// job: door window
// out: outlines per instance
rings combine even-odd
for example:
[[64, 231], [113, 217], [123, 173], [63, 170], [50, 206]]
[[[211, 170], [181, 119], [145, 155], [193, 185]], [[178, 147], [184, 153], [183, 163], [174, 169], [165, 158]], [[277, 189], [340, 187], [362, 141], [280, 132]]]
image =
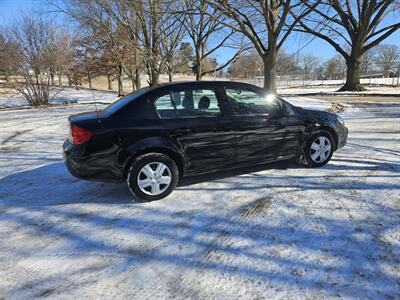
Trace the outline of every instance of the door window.
[[176, 112], [172, 98], [171, 94], [169, 93], [159, 97], [156, 102], [156, 108], [158, 113], [161, 118], [172, 118], [176, 117]]
[[230, 103], [235, 114], [245, 115], [252, 114], [266, 114], [275, 115], [281, 112], [281, 106], [279, 100], [273, 95], [267, 95], [261, 92], [258, 93], [252, 90], [244, 88], [226, 88], [226, 94]]
[[186, 89], [184, 90], [171, 92], [163, 95], [157, 98], [155, 104], [158, 113], [161, 118], [177, 118], [201, 116], [215, 116], [220, 114], [220, 110], [215, 90], [210, 89]]

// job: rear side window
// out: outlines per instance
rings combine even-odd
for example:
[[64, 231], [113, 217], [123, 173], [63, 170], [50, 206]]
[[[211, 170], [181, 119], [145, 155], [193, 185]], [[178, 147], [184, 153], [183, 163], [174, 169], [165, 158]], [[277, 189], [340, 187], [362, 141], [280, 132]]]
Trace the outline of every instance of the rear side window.
[[161, 118], [179, 118], [201, 116], [215, 116], [220, 114], [220, 110], [215, 90], [210, 89], [187, 89], [179, 91], [175, 91], [162, 95], [156, 99], [155, 105], [158, 113]]
[[279, 100], [273, 95], [266, 95], [260, 92], [258, 93], [249, 89], [243, 88], [226, 88], [226, 94], [232, 107], [233, 111], [237, 114], [243, 115], [248, 114], [275, 114], [281, 111], [281, 106]]
[[161, 118], [172, 118], [176, 117], [176, 112], [173, 101], [172, 102], [172, 97], [170, 93], [169, 93], [159, 97], [156, 101], [156, 108], [158, 113]]
[[111, 115], [117, 112], [125, 107], [131, 103], [135, 102], [137, 100], [142, 96], [148, 92], [151, 88], [147, 87], [146, 87], [129, 94], [121, 98], [107, 106], [107, 107], [102, 111], [108, 115]]

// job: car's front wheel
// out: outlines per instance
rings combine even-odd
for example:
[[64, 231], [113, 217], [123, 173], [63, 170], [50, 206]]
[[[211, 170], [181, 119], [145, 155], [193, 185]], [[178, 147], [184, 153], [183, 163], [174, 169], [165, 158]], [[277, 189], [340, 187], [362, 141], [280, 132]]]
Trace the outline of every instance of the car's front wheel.
[[317, 132], [311, 135], [307, 142], [305, 146], [304, 152], [304, 156], [305, 162], [308, 167], [320, 167], [328, 163], [331, 158], [333, 154], [333, 139], [330, 133], [323, 131]]
[[170, 194], [173, 190], [178, 182], [179, 174], [178, 168], [173, 159], [166, 155], [159, 153], [149, 153], [137, 157], [133, 162], [128, 172], [127, 183], [130, 190], [135, 197], [142, 201], [150, 201], [162, 199]]

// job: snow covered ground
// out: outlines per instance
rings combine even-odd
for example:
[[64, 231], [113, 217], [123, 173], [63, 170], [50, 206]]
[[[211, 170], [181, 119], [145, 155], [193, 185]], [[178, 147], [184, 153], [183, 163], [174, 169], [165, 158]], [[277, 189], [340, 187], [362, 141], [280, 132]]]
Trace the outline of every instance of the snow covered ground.
[[[93, 104], [95, 100], [97, 104], [107, 104], [112, 102], [116, 100], [117, 96], [116, 92], [98, 91], [83, 89], [77, 90], [70, 88], [58, 89], [58, 88], [54, 90], [52, 99], [50, 100], [50, 104], [61, 104], [72, 103], [77, 102], [81, 104]], [[23, 96], [17, 93], [11, 89], [2, 89], [10, 94], [7, 96], [0, 96], [0, 109], [20, 107], [18, 108], [29, 108], [29, 104]]]
[[374, 86], [376, 87], [366, 86], [367, 90], [360, 92], [338, 92], [339, 86], [313, 86], [303, 87], [299, 86], [297, 87], [282, 87], [278, 88], [278, 93], [282, 95], [299, 95], [322, 94], [326, 94], [339, 96], [362, 95], [389, 95], [396, 96], [400, 98], [400, 87], [396, 87]]
[[[335, 92], [338, 88], [338, 87], [344, 85], [345, 81], [344, 79], [340, 80], [303, 80], [299, 78], [297, 79], [288, 79], [284, 76], [276, 79], [276, 84], [279, 90], [282, 89], [289, 89], [320, 88], [331, 87], [335, 88]], [[399, 89], [400, 85], [400, 79], [396, 78], [362, 78], [360, 81], [361, 84], [366, 85], [372, 85], [376, 87], [382, 86], [388, 88], [386, 87], [391, 87]], [[259, 77], [255, 78], [251, 78], [247, 79], [245, 78], [235, 79], [231, 79], [237, 81], [242, 81], [246, 82], [260, 86], [263, 86], [263, 77]]]
[[[186, 180], [166, 199], [149, 203], [136, 203], [124, 184], [99, 183], [80, 181], [69, 175], [62, 162], [61, 146], [66, 134], [66, 120], [68, 115], [93, 109], [89, 94], [83, 91], [74, 95], [66, 93], [67, 98], [82, 98], [81, 104], [35, 109], [0, 109], [0, 299], [22, 299], [38, 297], [63, 298], [136, 298], [140, 299], [191, 298], [222, 299], [253, 298], [317, 299], [328, 298], [385, 299], [398, 298], [400, 294], [400, 107], [393, 105], [350, 107], [344, 114], [350, 133], [348, 145], [334, 154], [332, 161], [326, 167], [311, 170], [291, 164], [282, 164], [239, 172], [204, 176]], [[289, 98], [292, 103], [323, 109], [330, 107], [329, 103], [306, 98]], [[95, 99], [104, 103], [112, 101], [113, 95], [99, 92]]]

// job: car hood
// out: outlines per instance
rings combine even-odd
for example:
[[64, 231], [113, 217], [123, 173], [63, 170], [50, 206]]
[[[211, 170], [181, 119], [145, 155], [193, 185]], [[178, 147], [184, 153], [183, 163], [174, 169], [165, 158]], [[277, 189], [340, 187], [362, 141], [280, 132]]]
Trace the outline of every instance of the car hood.
[[306, 109], [300, 108], [301, 115], [306, 118], [308, 119], [321, 120], [335, 120], [337, 119], [337, 115], [333, 113], [325, 111], [316, 110]]

